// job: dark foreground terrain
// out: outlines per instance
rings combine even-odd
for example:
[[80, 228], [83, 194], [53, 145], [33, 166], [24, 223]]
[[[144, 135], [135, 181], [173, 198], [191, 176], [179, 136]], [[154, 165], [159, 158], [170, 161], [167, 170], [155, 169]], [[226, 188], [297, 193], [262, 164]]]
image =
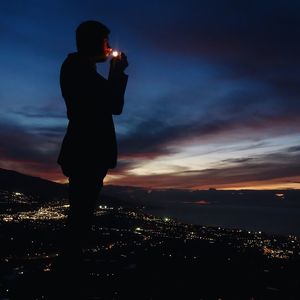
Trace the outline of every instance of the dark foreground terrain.
[[59, 200], [41, 204], [33, 196], [1, 190], [0, 239], [0, 299], [225, 299], [300, 299], [300, 251], [298, 239], [294, 236], [284, 237], [267, 235], [261, 232], [250, 232], [237, 229], [227, 229], [215, 227], [194, 226], [180, 223], [168, 218], [160, 218], [145, 214], [142, 208], [127, 208], [115, 204], [110, 205], [109, 199], [104, 199], [96, 213], [92, 232], [84, 249], [82, 257], [61, 258], [60, 252], [65, 226], [65, 216], [68, 206], [65, 201]]

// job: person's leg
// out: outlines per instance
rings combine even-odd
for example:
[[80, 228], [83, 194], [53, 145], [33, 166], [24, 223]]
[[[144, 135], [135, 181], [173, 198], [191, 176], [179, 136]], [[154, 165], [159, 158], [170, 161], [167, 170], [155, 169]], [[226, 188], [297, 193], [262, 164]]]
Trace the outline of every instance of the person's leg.
[[79, 296], [84, 272], [84, 267], [82, 253], [82, 247], [91, 225], [95, 206], [96, 205], [99, 193], [103, 185], [103, 180], [107, 173], [107, 169], [103, 169], [96, 173], [87, 172], [83, 173], [73, 173], [69, 178], [69, 201], [70, 205], [68, 214], [66, 230], [62, 241], [60, 255], [58, 259], [54, 261], [52, 268], [55, 279], [59, 288], [55, 290], [61, 295], [67, 299], [74, 299], [78, 297], [81, 299], [84, 297]]
[[74, 254], [81, 251], [81, 248], [87, 234], [90, 229], [92, 223], [93, 215], [99, 194], [103, 185], [103, 180], [107, 173], [107, 169], [105, 169], [96, 173], [83, 173], [73, 174], [69, 178], [69, 201], [70, 207], [67, 222], [67, 237], [68, 247], [72, 252], [74, 248]]

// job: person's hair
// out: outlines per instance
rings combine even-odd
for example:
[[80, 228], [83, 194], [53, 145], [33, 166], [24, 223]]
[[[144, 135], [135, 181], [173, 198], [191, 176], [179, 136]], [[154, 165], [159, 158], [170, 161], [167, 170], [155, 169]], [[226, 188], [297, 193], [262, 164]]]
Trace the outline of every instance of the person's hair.
[[91, 55], [96, 54], [98, 53], [104, 38], [107, 38], [110, 32], [110, 30], [103, 24], [97, 21], [85, 21], [78, 26], [76, 30], [76, 42], [77, 50], [82, 53]]

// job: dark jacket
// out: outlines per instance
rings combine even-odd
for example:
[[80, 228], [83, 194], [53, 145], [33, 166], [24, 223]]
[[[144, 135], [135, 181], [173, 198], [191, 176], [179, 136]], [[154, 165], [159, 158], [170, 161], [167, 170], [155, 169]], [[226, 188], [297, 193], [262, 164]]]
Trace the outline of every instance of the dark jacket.
[[90, 171], [96, 171], [100, 168], [115, 168], [117, 160], [117, 147], [115, 131], [112, 115], [118, 115], [122, 113], [124, 102], [124, 97], [128, 76], [123, 73], [119, 73], [115, 74], [111, 71], [108, 80], [101, 76], [96, 70], [96, 65], [92, 63], [86, 58], [77, 53], [73, 53], [68, 55], [61, 68], [60, 79], [60, 84], [63, 97], [65, 101], [69, 121], [66, 134], [63, 140], [60, 153], [57, 162], [61, 165], [63, 172], [66, 176], [70, 176], [74, 172], [81, 170]]

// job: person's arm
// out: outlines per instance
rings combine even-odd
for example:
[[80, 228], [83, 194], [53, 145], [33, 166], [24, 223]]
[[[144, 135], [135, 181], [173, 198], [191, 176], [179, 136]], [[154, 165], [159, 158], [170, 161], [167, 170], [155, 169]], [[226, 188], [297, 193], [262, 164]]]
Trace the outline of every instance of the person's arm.
[[127, 84], [128, 79], [128, 75], [127, 75], [122, 72], [122, 73], [118, 74], [114, 74], [109, 77], [108, 81], [110, 97], [112, 114], [116, 115], [120, 115], [122, 112], [124, 104], [124, 96]]
[[128, 76], [123, 72], [125, 64], [122, 59], [123, 66], [118, 63], [114, 65], [112, 63], [108, 80], [103, 77], [96, 71], [85, 65], [69, 65], [63, 68], [61, 75], [61, 83], [63, 95], [66, 100], [69, 116], [76, 118], [93, 118], [103, 114], [121, 114], [124, 103], [124, 95], [127, 83]]
[[109, 91], [110, 97], [112, 114], [116, 115], [120, 115], [122, 112], [124, 104], [124, 96], [127, 84], [128, 79], [128, 75], [123, 72], [127, 68], [128, 64], [126, 55], [122, 53], [120, 58], [113, 58], [111, 61], [110, 70], [108, 80]]

